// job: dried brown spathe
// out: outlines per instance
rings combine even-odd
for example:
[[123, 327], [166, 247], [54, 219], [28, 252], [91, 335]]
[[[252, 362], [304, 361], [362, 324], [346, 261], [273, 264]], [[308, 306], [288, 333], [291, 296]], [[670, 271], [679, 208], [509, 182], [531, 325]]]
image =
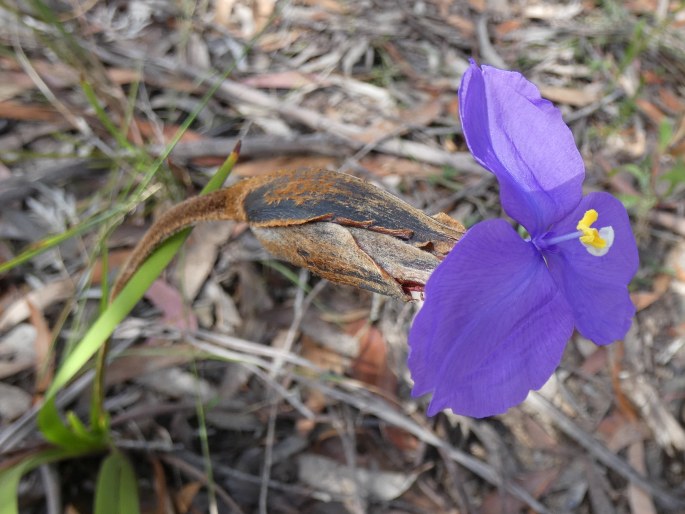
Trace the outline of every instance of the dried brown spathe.
[[247, 222], [260, 242], [275, 256], [307, 269], [331, 281], [355, 286], [391, 296], [409, 299], [411, 290], [421, 291], [430, 274], [466, 231], [461, 224], [443, 214], [432, 218], [385, 191], [353, 176], [325, 170], [300, 170], [279, 172], [243, 180], [232, 186], [204, 196], [193, 197], [175, 206], [160, 217], [139, 242], [113, 288], [113, 295], [117, 294], [158, 244], [181, 229], [203, 221], [231, 220]]

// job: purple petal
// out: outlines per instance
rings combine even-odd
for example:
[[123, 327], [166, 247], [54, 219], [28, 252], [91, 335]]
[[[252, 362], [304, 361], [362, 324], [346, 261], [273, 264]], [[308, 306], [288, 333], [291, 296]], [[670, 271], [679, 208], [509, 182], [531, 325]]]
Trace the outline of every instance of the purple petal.
[[478, 224], [471, 228], [431, 276], [426, 286], [426, 302], [416, 318], [409, 334], [410, 353], [408, 363], [415, 385], [412, 393], [415, 397], [432, 391], [433, 397], [427, 413], [432, 415], [445, 408], [451, 408], [455, 413], [478, 417], [501, 413], [524, 399], [530, 390], [541, 387], [551, 375], [560, 361], [564, 347], [573, 330], [573, 320], [569, 306], [550, 275], [540, 253], [531, 243], [523, 241], [504, 220], [490, 220]]
[[606, 255], [599, 257], [591, 255], [577, 239], [557, 245], [556, 252], [545, 252], [550, 271], [564, 293], [573, 311], [577, 329], [584, 336], [602, 346], [624, 337], [631, 325], [635, 310], [630, 298], [627, 286], [637, 270], [639, 263], [637, 248], [627, 213], [621, 202], [609, 193], [590, 193], [584, 197], [576, 209], [553, 228], [556, 235], [574, 232], [577, 223], [588, 209], [594, 209], [600, 214], [594, 228], [612, 226], [614, 231], [614, 242]]
[[575, 144], [572, 133], [563, 121], [560, 112], [548, 101], [541, 98], [539, 90], [519, 73], [499, 70], [488, 66], [479, 67], [473, 62], [462, 78], [459, 94], [461, 122], [467, 143], [476, 160], [498, 177], [503, 207], [508, 214], [526, 227], [532, 235], [542, 234], [552, 224], [562, 218], [574, 208], [581, 199], [584, 164]]

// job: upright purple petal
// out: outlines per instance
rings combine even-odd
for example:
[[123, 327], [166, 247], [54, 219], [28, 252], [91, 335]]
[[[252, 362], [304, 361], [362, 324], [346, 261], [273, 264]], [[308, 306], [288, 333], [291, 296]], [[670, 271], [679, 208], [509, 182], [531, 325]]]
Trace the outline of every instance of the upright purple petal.
[[559, 364], [565, 345], [573, 330], [573, 320], [570, 308], [548, 271], [540, 253], [531, 243], [523, 241], [503, 219], [481, 222], [470, 229], [432, 275], [426, 286], [426, 302], [416, 318], [409, 335], [410, 353], [408, 363], [415, 385], [412, 394], [418, 396], [430, 392], [434, 394], [427, 414], [432, 415], [445, 408], [450, 408], [456, 413], [478, 417], [500, 414], [524, 399], [530, 390], [541, 387]]
[[575, 210], [553, 228], [556, 235], [576, 231], [576, 225], [588, 209], [595, 209], [599, 216], [593, 227], [599, 228], [612, 225], [614, 232], [614, 241], [607, 254], [599, 257], [590, 254], [577, 238], [558, 245], [551, 252], [544, 252], [550, 271], [563, 291], [573, 311], [576, 327], [581, 334], [600, 345], [604, 345], [623, 338], [631, 325], [635, 310], [630, 298], [627, 286], [637, 270], [639, 263], [637, 248], [627, 213], [621, 202], [608, 193], [600, 192], [585, 196]]
[[560, 112], [548, 101], [541, 98], [539, 90], [519, 73], [499, 70], [488, 66], [480, 67], [473, 61], [462, 79], [459, 94], [461, 122], [467, 143], [476, 160], [498, 177], [503, 207], [508, 214], [526, 227], [531, 234], [538, 235], [571, 211], [581, 199], [584, 164], [575, 144], [572, 133], [563, 121]]

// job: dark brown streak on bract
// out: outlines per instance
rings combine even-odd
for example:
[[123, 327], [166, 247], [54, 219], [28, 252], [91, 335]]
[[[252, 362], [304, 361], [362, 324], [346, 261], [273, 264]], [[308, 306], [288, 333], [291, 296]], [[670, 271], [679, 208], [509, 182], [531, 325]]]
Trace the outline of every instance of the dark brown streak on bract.
[[[391, 229], [384, 227], [371, 226], [373, 227], [369, 227], [369, 230], [385, 234], [405, 240], [411, 239], [413, 235], [413, 231], [406, 229]], [[424, 246], [424, 247], [427, 245], [419, 245], [419, 247]]]
[[284, 226], [283, 220], [307, 220], [334, 213], [331, 221], [343, 225], [361, 227], [398, 237], [441, 258], [445, 256], [465, 231], [454, 226], [448, 226], [426, 215], [389, 193], [353, 176], [325, 170], [299, 170], [282, 172], [249, 189], [244, 199], [245, 216], [254, 226]]

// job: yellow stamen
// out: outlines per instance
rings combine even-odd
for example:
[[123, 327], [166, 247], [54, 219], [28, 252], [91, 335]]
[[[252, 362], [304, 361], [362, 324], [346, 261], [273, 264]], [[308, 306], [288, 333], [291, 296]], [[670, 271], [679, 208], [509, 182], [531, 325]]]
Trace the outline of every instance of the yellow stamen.
[[582, 232], [582, 234], [579, 239], [584, 246], [602, 249], [607, 246], [606, 240], [601, 237], [599, 231], [595, 228], [591, 228], [591, 225], [596, 222], [598, 218], [597, 210], [591, 209], [586, 211], [582, 219], [577, 224], [576, 229]]

